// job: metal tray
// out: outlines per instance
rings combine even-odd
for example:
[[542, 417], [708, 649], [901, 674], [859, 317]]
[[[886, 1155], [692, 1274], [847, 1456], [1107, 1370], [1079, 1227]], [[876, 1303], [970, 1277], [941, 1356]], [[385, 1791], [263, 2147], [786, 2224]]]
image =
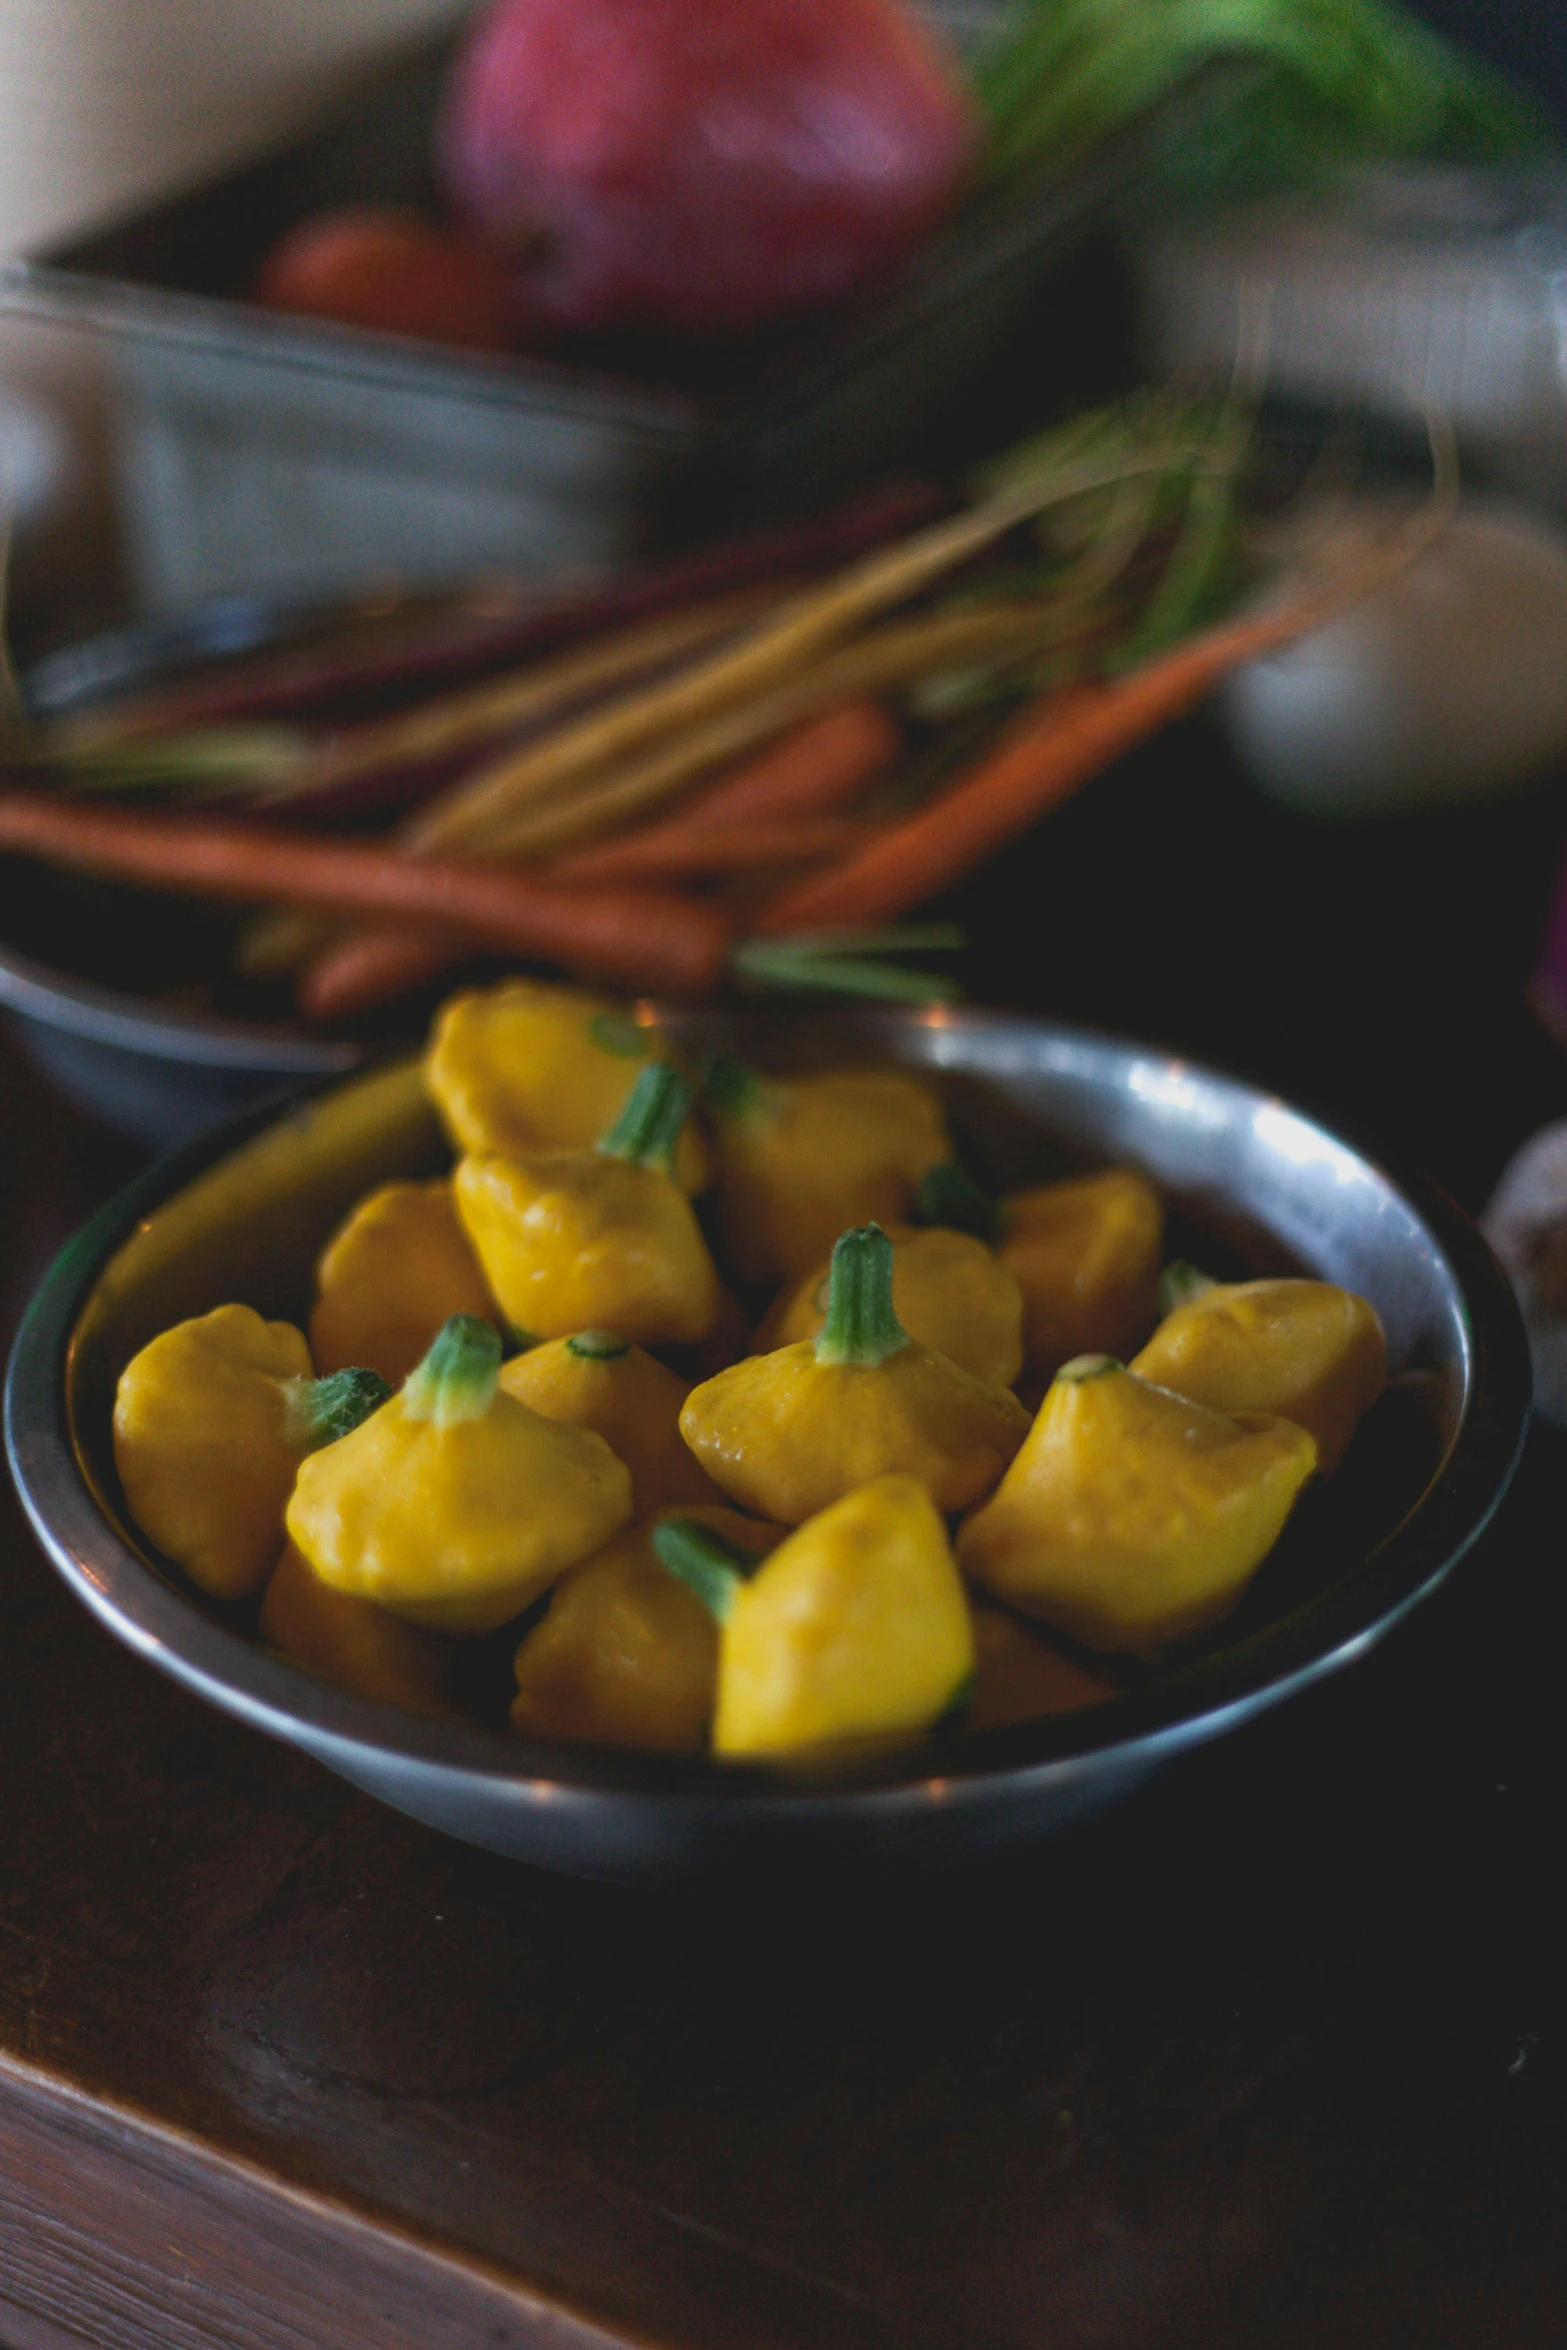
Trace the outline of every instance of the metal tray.
[[327, 125], [275, 154], [102, 233], [0, 270], [0, 311], [95, 337], [111, 375], [117, 492], [138, 607], [165, 611], [238, 589], [320, 593], [358, 586], [375, 574], [432, 582], [496, 565], [524, 574], [599, 573], [656, 547], [816, 498], [935, 448], [959, 462], [985, 428], [986, 404], [967, 401], [981, 374], [1027, 387], [1026, 423], [1081, 374], [1096, 346], [1120, 349], [1125, 319], [1099, 270], [1074, 291], [1072, 335], [1060, 335], [1045, 296], [1067, 257], [1154, 152], [1233, 100], [1254, 79], [1249, 66], [1207, 68], [1128, 132], [1104, 143], [1062, 179], [1040, 178], [970, 207], [854, 321], [759, 345], [676, 381], [669, 352], [603, 348], [581, 367], [444, 352], [427, 343], [273, 316], [242, 300], [263, 253], [291, 223], [337, 203], [431, 201], [430, 133], [452, 42], [423, 45]]
[[1517, 1465], [1531, 1404], [1527, 1348], [1510, 1288], [1472, 1226], [1442, 1197], [1402, 1180], [1276, 1097], [1160, 1050], [1028, 1018], [944, 1011], [865, 1015], [676, 1015], [668, 1025], [691, 1051], [734, 1050], [769, 1067], [889, 1060], [932, 1071], [949, 1092], [954, 1120], [1002, 1183], [1037, 1178], [1052, 1157], [1142, 1166], [1210, 1249], [1259, 1270], [1299, 1267], [1353, 1286], [1381, 1312], [1398, 1380], [1335, 1477], [1301, 1511], [1238, 1611], [1200, 1649], [1084, 1715], [895, 1746], [824, 1770], [744, 1768], [523, 1738], [417, 1718], [326, 1685], [266, 1652], [147, 1549], [126, 1518], [113, 1470], [110, 1417], [118, 1371], [161, 1328], [239, 1295], [267, 1313], [301, 1316], [316, 1251], [348, 1206], [374, 1182], [441, 1166], [441, 1141], [413, 1070], [364, 1077], [286, 1116], [250, 1117], [132, 1185], [68, 1246], [42, 1285], [15, 1345], [5, 1400], [11, 1466], [37, 1536], [75, 1593], [133, 1651], [228, 1713], [303, 1750], [394, 1807], [467, 1840], [549, 1868], [644, 1880], [696, 1870], [951, 1862], [1038, 1837], [1122, 1796], [1179, 1753], [1221, 1736], [1359, 1657], [1441, 1582], [1487, 1524]]

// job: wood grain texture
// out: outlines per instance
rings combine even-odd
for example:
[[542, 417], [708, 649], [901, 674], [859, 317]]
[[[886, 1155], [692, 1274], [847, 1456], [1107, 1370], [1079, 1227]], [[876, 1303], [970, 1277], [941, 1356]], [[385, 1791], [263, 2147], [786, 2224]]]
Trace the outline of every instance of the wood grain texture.
[[203, 2350], [214, 2341], [236, 2350], [313, 2350], [323, 2340], [353, 2341], [368, 2350], [428, 2350], [433, 2342], [471, 2350], [608, 2350], [608, 2335], [549, 2308], [518, 2286], [372, 2225], [131, 2117], [89, 2109], [48, 2081], [8, 2070], [0, 2080], [0, 2309], [18, 2350], [64, 2343], [127, 2350], [155, 2340], [171, 2350]]
[[[592, 2341], [703, 2350], [1554, 2350], [1567, 2336], [1567, 1941], [1556, 1884], [1567, 1827], [1566, 1441], [1541, 1434], [1502, 1524], [1445, 1595], [1357, 1671], [1037, 1853], [936, 1881], [784, 1884], [663, 1897], [555, 1881], [444, 1842], [203, 1709], [117, 1649], [64, 1593], [0, 1498], [0, 2337], [13, 2350], [352, 2350], [410, 2339], [465, 2350], [492, 2306], [522, 2344]], [[1550, 794], [1480, 819], [1330, 839], [1153, 764], [1111, 780], [968, 902], [973, 992], [1100, 1018], [1248, 1065], [1421, 1159], [1473, 1205], [1527, 1127], [1567, 1108], [1567, 1076], [1520, 1010], [1532, 888], [1543, 899], [1567, 816]], [[13, 1311], [52, 1243], [125, 1158], [56, 1108], [0, 1045], [0, 1291]], [[1217, 841], [1237, 842], [1267, 888], [1238, 889]]]

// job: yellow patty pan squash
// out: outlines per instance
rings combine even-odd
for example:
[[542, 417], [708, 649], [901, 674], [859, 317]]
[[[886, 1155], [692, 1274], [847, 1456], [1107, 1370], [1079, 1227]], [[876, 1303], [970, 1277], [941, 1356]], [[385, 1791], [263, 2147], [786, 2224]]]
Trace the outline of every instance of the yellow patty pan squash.
[[[515, 1661], [517, 1692], [510, 1714], [514, 1728], [532, 1734], [667, 1751], [695, 1751], [705, 1746], [716, 1691], [719, 1641], [714, 1618], [694, 1593], [666, 1571], [653, 1549], [654, 1520], [625, 1530], [561, 1582], [544, 1617], [519, 1646]], [[710, 1504], [679, 1515], [702, 1526], [747, 1557], [761, 1558], [783, 1538], [783, 1531]]]
[[755, 1283], [802, 1279], [823, 1264], [844, 1229], [873, 1221], [892, 1225], [908, 1221], [918, 1183], [927, 1170], [951, 1157], [944, 1114], [933, 1088], [917, 1076], [899, 1070], [848, 1070], [788, 1079], [764, 1078], [722, 1059], [709, 1067], [705, 1096], [716, 1123], [721, 1222], [726, 1256], [742, 1279]]
[[1154, 1189], [1132, 1169], [1114, 1169], [1013, 1194], [1003, 1202], [999, 1258], [1017, 1280], [1024, 1299], [1023, 1343], [1028, 1371], [1039, 1379], [1049, 1379], [1066, 1359], [1087, 1351], [1128, 1354], [1146, 1335], [1156, 1315], [1163, 1230], [1163, 1207]]
[[631, 1516], [630, 1474], [597, 1433], [546, 1419], [499, 1389], [501, 1340], [492, 1325], [470, 1317], [453, 1317], [399, 1393], [337, 1445], [303, 1463], [286, 1514], [287, 1531], [315, 1572], [335, 1590], [375, 1602], [412, 1622], [455, 1633], [487, 1633], [520, 1612], [572, 1566], [600, 1547]]
[[1387, 1372], [1386, 1343], [1380, 1319], [1367, 1301], [1336, 1285], [1308, 1279], [1278, 1278], [1205, 1286], [1170, 1313], [1129, 1367], [1139, 1376], [1224, 1413], [1275, 1413], [1304, 1427], [1317, 1441], [1320, 1470], [1329, 1474], [1341, 1460], [1360, 1418], [1384, 1390]]
[[974, 1603], [975, 1687], [966, 1725], [976, 1729], [998, 1728], [1078, 1712], [1105, 1702], [1118, 1694], [1114, 1686], [1060, 1653], [1003, 1610], [978, 1602]]
[[[589, 1147], [619, 1118], [643, 1069], [654, 1057], [669, 1057], [657, 1030], [632, 1018], [624, 1004], [573, 988], [516, 978], [492, 987], [459, 992], [436, 1015], [425, 1065], [425, 1083], [454, 1147], [462, 1155], [524, 1157], [543, 1150]], [[683, 1131], [675, 1154], [675, 1174], [686, 1190], [698, 1193], [711, 1179], [711, 1156], [698, 1128]]]
[[[1022, 1294], [1015, 1279], [982, 1241], [960, 1230], [942, 1227], [919, 1229], [903, 1226], [887, 1230], [893, 1251], [892, 1302], [898, 1321], [913, 1339], [948, 1358], [989, 1385], [1009, 1388], [1022, 1370]], [[782, 1295], [769, 1314], [759, 1341], [766, 1351], [817, 1336], [825, 1323], [831, 1264], [825, 1259], [814, 1272]]]
[[591, 1428], [603, 1437], [631, 1474], [633, 1512], [640, 1520], [667, 1506], [720, 1501], [720, 1494], [685, 1444], [678, 1422], [691, 1385], [657, 1359], [610, 1330], [588, 1330], [535, 1347], [502, 1366], [501, 1388], [547, 1418]]
[[689, 1087], [668, 1064], [652, 1064], [639, 1077], [622, 1117], [596, 1147], [512, 1157], [467, 1157], [459, 1163], [453, 1182], [458, 1211], [498, 1304], [516, 1329], [542, 1340], [605, 1327], [642, 1346], [700, 1341], [715, 1327], [722, 1303], [718, 1274], [687, 1197], [669, 1174], [670, 1155], [689, 1108]]
[[444, 1715], [451, 1656], [438, 1637], [403, 1621], [375, 1603], [335, 1590], [317, 1576], [294, 1544], [287, 1542], [263, 1594], [259, 1626], [262, 1639], [276, 1651], [334, 1684], [364, 1696], [426, 1714]]
[[129, 1511], [144, 1534], [210, 1596], [229, 1601], [250, 1597], [266, 1579], [282, 1547], [285, 1508], [302, 1458], [343, 1434], [390, 1393], [384, 1381], [353, 1369], [317, 1382], [304, 1336], [293, 1324], [266, 1321], [248, 1305], [230, 1304], [179, 1324], [153, 1340], [129, 1362], [118, 1381], [113, 1418], [114, 1457]]
[[326, 1246], [316, 1269], [316, 1298], [309, 1322], [310, 1349], [318, 1370], [325, 1372], [353, 1365], [367, 1366], [396, 1387], [422, 1359], [442, 1325], [456, 1313], [492, 1319], [494, 1311], [478, 1261], [457, 1216], [449, 1181], [390, 1181], [370, 1193], [352, 1211]]
[[833, 1253], [827, 1317], [820, 1335], [738, 1363], [693, 1390], [680, 1420], [687, 1443], [717, 1484], [746, 1510], [778, 1522], [794, 1525], [876, 1477], [901, 1471], [922, 1481], [943, 1513], [964, 1509], [992, 1489], [1028, 1431], [1028, 1415], [1012, 1394], [988, 1385], [950, 1360], [910, 1339], [892, 1309], [893, 1249], [885, 1233], [874, 1224], [842, 1235]]
[[1011, 1605], [1056, 1627], [1087, 1647], [1107, 1652], [1157, 1647], [1213, 1622], [1232, 1607], [1275, 1542], [1316, 1461], [1316, 1442], [1291, 1421], [1261, 1415], [1234, 1419], [1149, 1384], [1107, 1356], [1088, 1356], [1062, 1366], [1028, 1437], [994, 1496], [965, 1521], [957, 1550], [964, 1572]]
[[941, 1518], [919, 1480], [892, 1474], [843, 1496], [796, 1530], [754, 1571], [690, 1517], [662, 1520], [653, 1545], [669, 1570], [691, 1585], [720, 1622], [718, 1683], [712, 1735], [714, 1753], [735, 1756], [774, 1754], [836, 1741], [911, 1733], [926, 1729], [965, 1694], [973, 1671], [974, 1647], [969, 1608]]

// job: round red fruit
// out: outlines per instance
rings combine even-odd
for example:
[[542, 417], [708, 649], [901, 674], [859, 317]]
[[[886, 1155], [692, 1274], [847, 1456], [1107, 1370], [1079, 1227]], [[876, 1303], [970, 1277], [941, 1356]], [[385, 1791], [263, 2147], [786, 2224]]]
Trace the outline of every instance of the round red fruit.
[[471, 36], [448, 91], [437, 156], [449, 197], [494, 247], [513, 251], [516, 298], [524, 324], [555, 332], [632, 325], [710, 334], [732, 332], [844, 302], [911, 250], [950, 210], [976, 151], [976, 124], [952, 66], [919, 21], [892, 0], [494, 0]]

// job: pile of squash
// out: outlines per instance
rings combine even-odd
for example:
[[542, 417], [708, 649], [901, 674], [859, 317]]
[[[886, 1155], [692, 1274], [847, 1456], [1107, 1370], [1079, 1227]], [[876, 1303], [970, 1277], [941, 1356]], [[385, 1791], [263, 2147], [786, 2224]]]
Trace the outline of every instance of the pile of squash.
[[1333, 1284], [1296, 1278], [1220, 1283], [1163, 1262], [1164, 1208], [1141, 1174], [1119, 1167], [991, 1200], [958, 1165], [939, 1093], [922, 1075], [887, 1067], [778, 1078], [720, 1061], [697, 1073], [622, 1007], [563, 988], [517, 981], [455, 997], [436, 1019], [425, 1077], [457, 1157], [449, 1180], [386, 1183], [357, 1205], [321, 1255], [308, 1334], [233, 1303], [165, 1331], [121, 1375], [113, 1430], [129, 1512], [151, 1542], [209, 1596], [259, 1604], [259, 1636], [288, 1657], [363, 1694], [437, 1713], [448, 1709], [457, 1644], [516, 1631], [514, 1724], [527, 1734], [742, 1758], [921, 1733], [946, 1720], [991, 1726], [1084, 1707], [1114, 1694], [1105, 1659], [1158, 1651], [1213, 1624], [1238, 1602], [1313, 1475], [1331, 1475], [1386, 1377], [1384, 1333], [1370, 1304]]

